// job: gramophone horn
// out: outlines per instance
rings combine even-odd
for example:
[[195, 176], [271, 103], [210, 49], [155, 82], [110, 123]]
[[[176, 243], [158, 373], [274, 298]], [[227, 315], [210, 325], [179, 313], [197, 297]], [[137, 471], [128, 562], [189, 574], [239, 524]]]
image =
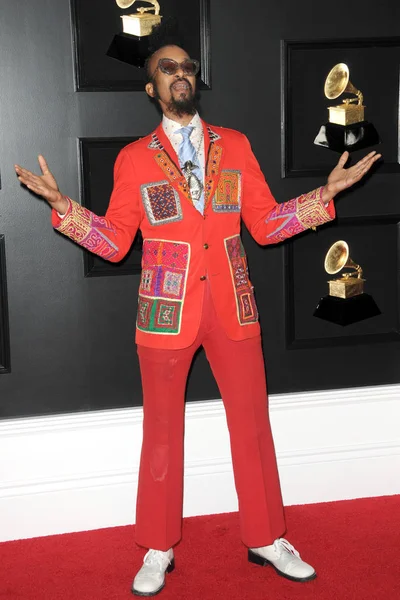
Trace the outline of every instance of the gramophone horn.
[[336, 274], [344, 268], [354, 268], [360, 277], [362, 273], [361, 267], [352, 261], [352, 260], [349, 256], [349, 249], [348, 245], [345, 241], [341, 240], [336, 242], [331, 246], [326, 255], [324, 264], [326, 272], [330, 274]]
[[349, 67], [344, 63], [339, 63], [334, 66], [328, 74], [325, 82], [324, 89], [325, 96], [331, 100], [336, 98], [345, 92], [354, 94], [358, 97], [360, 105], [362, 102], [362, 94], [349, 80]]
[[116, 0], [117, 5], [121, 8], [124, 9], [129, 8], [137, 0]]

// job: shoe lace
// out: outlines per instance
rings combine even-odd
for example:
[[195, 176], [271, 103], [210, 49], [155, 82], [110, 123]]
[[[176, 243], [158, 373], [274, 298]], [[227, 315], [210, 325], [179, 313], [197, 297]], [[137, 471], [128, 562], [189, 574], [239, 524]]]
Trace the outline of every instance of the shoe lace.
[[279, 555], [284, 551], [285, 551], [299, 558], [300, 558], [300, 554], [299, 553], [287, 540], [283, 538], [278, 538], [280, 539], [275, 540], [273, 546], [274, 544], [274, 548], [279, 554]]
[[151, 565], [155, 565], [161, 568], [163, 567], [163, 562], [164, 558], [166, 555], [166, 553], [161, 551], [150, 549], [145, 556], [143, 561], [146, 565], [150, 566]]

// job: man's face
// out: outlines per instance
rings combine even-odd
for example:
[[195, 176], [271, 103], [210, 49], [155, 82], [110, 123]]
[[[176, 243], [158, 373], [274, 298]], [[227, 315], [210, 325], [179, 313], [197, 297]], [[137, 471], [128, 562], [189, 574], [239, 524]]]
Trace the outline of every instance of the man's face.
[[180, 65], [185, 59], [189, 58], [188, 54], [182, 49], [176, 46], [165, 46], [155, 53], [150, 60], [149, 67], [150, 75], [154, 74], [151, 80], [146, 86], [146, 91], [149, 96], [158, 100], [162, 109], [163, 113], [171, 113], [179, 117], [196, 112], [195, 101], [196, 77], [193, 75], [187, 75], [180, 66], [176, 73], [171, 75], [162, 72], [158, 65], [160, 58], [167, 58], [172, 59]]

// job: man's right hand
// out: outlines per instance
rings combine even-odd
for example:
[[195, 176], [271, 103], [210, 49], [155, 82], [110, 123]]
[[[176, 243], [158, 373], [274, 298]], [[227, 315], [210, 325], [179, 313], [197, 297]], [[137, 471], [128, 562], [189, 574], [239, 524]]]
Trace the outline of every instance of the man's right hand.
[[49, 204], [53, 208], [60, 214], [62, 215], [67, 212], [69, 205], [68, 200], [63, 196], [59, 190], [55, 179], [49, 169], [46, 161], [42, 155], [38, 155], [38, 161], [43, 175], [36, 175], [28, 170], [18, 165], [15, 165], [15, 169], [18, 176], [18, 180], [34, 193], [43, 197]]

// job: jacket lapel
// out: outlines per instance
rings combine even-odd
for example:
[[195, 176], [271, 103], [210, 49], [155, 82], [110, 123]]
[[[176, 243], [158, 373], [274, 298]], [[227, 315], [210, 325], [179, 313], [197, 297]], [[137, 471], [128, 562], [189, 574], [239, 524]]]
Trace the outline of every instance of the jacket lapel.
[[217, 186], [221, 170], [223, 151], [222, 146], [218, 143], [221, 138], [219, 134], [215, 133], [209, 125], [202, 121], [204, 130], [205, 150], [206, 163], [205, 172], [205, 200], [204, 213], [208, 207], [210, 202], [214, 195], [216, 187]]
[[179, 159], [172, 145], [169, 140], [169, 139], [165, 133], [161, 122], [154, 133], [160, 141], [161, 145], [165, 151], [169, 156], [171, 160], [179, 170]]
[[164, 175], [177, 192], [183, 194], [189, 202], [193, 205], [188, 184], [185, 177], [181, 171], [179, 165], [179, 161], [177, 156], [162, 127], [161, 123], [152, 135], [152, 140], [148, 147], [151, 149], [155, 149], [154, 159], [158, 166], [163, 171]]

